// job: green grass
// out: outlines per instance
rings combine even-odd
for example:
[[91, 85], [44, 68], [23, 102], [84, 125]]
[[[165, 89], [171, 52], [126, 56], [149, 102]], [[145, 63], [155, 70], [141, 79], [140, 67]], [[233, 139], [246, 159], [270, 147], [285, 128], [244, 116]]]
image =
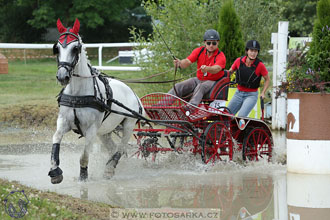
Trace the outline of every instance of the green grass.
[[[57, 68], [55, 60], [36, 60], [32, 61], [28, 61], [25, 65], [24, 61], [13, 61], [9, 62], [9, 74], [0, 74], [0, 102], [1, 108], [13, 105], [19, 105], [39, 103], [37, 104], [56, 104], [56, 100], [55, 96], [58, 94], [62, 87], [56, 82], [56, 74]], [[144, 76], [142, 72], [136, 72], [108, 71], [104, 71], [109, 75], [124, 79], [142, 78]], [[145, 85], [139, 84], [128, 84], [140, 97], [148, 93], [148, 89]], [[92, 61], [93, 65], [97, 63], [97, 61]], [[116, 63], [112, 65], [117, 65]]]
[[[55, 126], [58, 108], [57, 105], [57, 99], [56, 97], [63, 87], [57, 82], [56, 77], [57, 65], [55, 59], [41, 59], [39, 60], [15, 61], [9, 61], [9, 74], [0, 74], [0, 123], [2, 122], [17, 125], [21, 125], [22, 127], [37, 126]], [[168, 89], [156, 84], [137, 84], [129, 83], [128, 86], [140, 97], [152, 92], [163, 92], [168, 90], [173, 85], [168, 83]], [[146, 77], [142, 71], [103, 71], [108, 75], [116, 77], [120, 79], [136, 79]], [[98, 61], [96, 59], [91, 61], [92, 65], [97, 65]], [[120, 65], [117, 60], [110, 65]], [[108, 65], [104, 61], [104, 65]], [[158, 79], [150, 79], [154, 80]]]
[[[17, 203], [21, 198], [24, 202], [28, 198], [27, 212], [22, 219], [30, 219], [28, 220], [43, 219], [79, 219], [108, 219], [111, 206], [106, 204], [74, 198], [70, 196], [60, 195], [50, 192], [45, 192], [21, 185], [16, 182], [11, 182], [0, 179], [0, 220], [10, 220], [15, 219], [9, 216], [5, 209], [5, 198], [7, 202], [12, 204], [17, 211], [21, 210]], [[21, 191], [24, 190], [24, 195]]]
[[34, 62], [32, 61], [26, 64], [21, 61], [9, 62], [9, 74], [0, 74], [0, 103], [1, 107], [7, 107], [8, 105], [19, 104], [34, 103], [35, 101], [40, 102], [49, 103], [55, 100], [54, 96], [55, 97], [59, 90], [60, 86], [56, 84], [55, 74], [56, 70], [56, 66], [54, 62], [47, 61], [41, 62]]

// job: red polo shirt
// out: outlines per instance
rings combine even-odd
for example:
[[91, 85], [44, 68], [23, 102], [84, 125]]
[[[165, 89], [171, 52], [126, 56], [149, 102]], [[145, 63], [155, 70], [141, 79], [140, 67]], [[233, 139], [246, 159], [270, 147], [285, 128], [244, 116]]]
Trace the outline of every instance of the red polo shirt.
[[[259, 63], [255, 71], [255, 74], [258, 76], [263, 75], [261, 76], [265, 76], [269, 73], [268, 72], [265, 66], [262, 62], [259, 62]], [[258, 89], [248, 88], [247, 88], [243, 86], [237, 85], [237, 87], [240, 91], [249, 92], [253, 92], [258, 91]], [[234, 71], [238, 69], [240, 65], [240, 61], [241, 57], [240, 57], [236, 59], [231, 67], [232, 70]], [[242, 62], [246, 65], [246, 61], [247, 57], [246, 56], [242, 58]], [[253, 64], [255, 61], [255, 60], [251, 63]]]
[[198, 55], [201, 51], [203, 47], [203, 46], [193, 50], [191, 54], [187, 57], [192, 63], [197, 61], [197, 67], [198, 71], [197, 72], [197, 76], [199, 80], [211, 80], [215, 81], [219, 79], [224, 75], [224, 71], [222, 70], [215, 74], [208, 73], [205, 77], [204, 74], [200, 69], [201, 65], [211, 66], [218, 65], [223, 69], [225, 68], [226, 62], [226, 58], [223, 52], [220, 52], [217, 48], [211, 57], [208, 57], [206, 49], [198, 56]]

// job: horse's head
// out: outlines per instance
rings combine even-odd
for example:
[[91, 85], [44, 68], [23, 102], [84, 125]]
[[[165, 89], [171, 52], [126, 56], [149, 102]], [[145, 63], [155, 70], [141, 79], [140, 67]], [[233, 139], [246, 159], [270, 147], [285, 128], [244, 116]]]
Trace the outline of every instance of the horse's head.
[[57, 21], [57, 27], [60, 34], [59, 40], [54, 44], [53, 48], [53, 52], [57, 57], [58, 69], [56, 77], [59, 82], [63, 85], [67, 85], [70, 81], [73, 74], [74, 69], [78, 62], [81, 51], [81, 41], [78, 32], [79, 32], [80, 24], [77, 18], [75, 22], [73, 28], [65, 28], [61, 22], [59, 18]]

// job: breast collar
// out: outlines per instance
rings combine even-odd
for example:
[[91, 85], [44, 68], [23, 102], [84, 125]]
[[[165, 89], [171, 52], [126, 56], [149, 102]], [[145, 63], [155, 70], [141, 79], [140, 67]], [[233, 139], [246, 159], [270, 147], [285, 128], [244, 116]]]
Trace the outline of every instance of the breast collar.
[[[108, 78], [98, 73], [96, 69], [89, 66], [91, 71], [92, 76], [95, 75], [99, 75], [95, 77], [93, 77], [93, 81], [94, 95], [82, 96], [75, 96], [64, 94], [63, 92], [65, 88], [63, 88], [59, 94], [57, 99], [59, 107], [61, 105], [74, 108], [81, 108], [88, 107], [96, 109], [102, 112], [106, 111], [104, 104], [106, 104], [110, 109], [112, 102], [111, 102], [113, 95], [112, 90], [109, 84]], [[103, 97], [98, 83], [96, 78], [97, 78], [104, 84], [106, 92], [106, 97]], [[99, 93], [100, 97], [97, 96], [97, 93]]]

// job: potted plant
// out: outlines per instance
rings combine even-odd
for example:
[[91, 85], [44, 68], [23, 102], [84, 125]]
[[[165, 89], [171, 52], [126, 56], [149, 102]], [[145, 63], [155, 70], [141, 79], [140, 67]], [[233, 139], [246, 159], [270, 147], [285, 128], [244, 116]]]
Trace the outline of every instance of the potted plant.
[[317, 5], [317, 18], [314, 24], [312, 39], [311, 43], [305, 47], [292, 51], [289, 55], [287, 70], [287, 77], [277, 89], [277, 97], [287, 92], [287, 167], [289, 172], [330, 174], [330, 134], [330, 39], [330, 16], [328, 13], [330, 10], [330, 0], [320, 0]]

